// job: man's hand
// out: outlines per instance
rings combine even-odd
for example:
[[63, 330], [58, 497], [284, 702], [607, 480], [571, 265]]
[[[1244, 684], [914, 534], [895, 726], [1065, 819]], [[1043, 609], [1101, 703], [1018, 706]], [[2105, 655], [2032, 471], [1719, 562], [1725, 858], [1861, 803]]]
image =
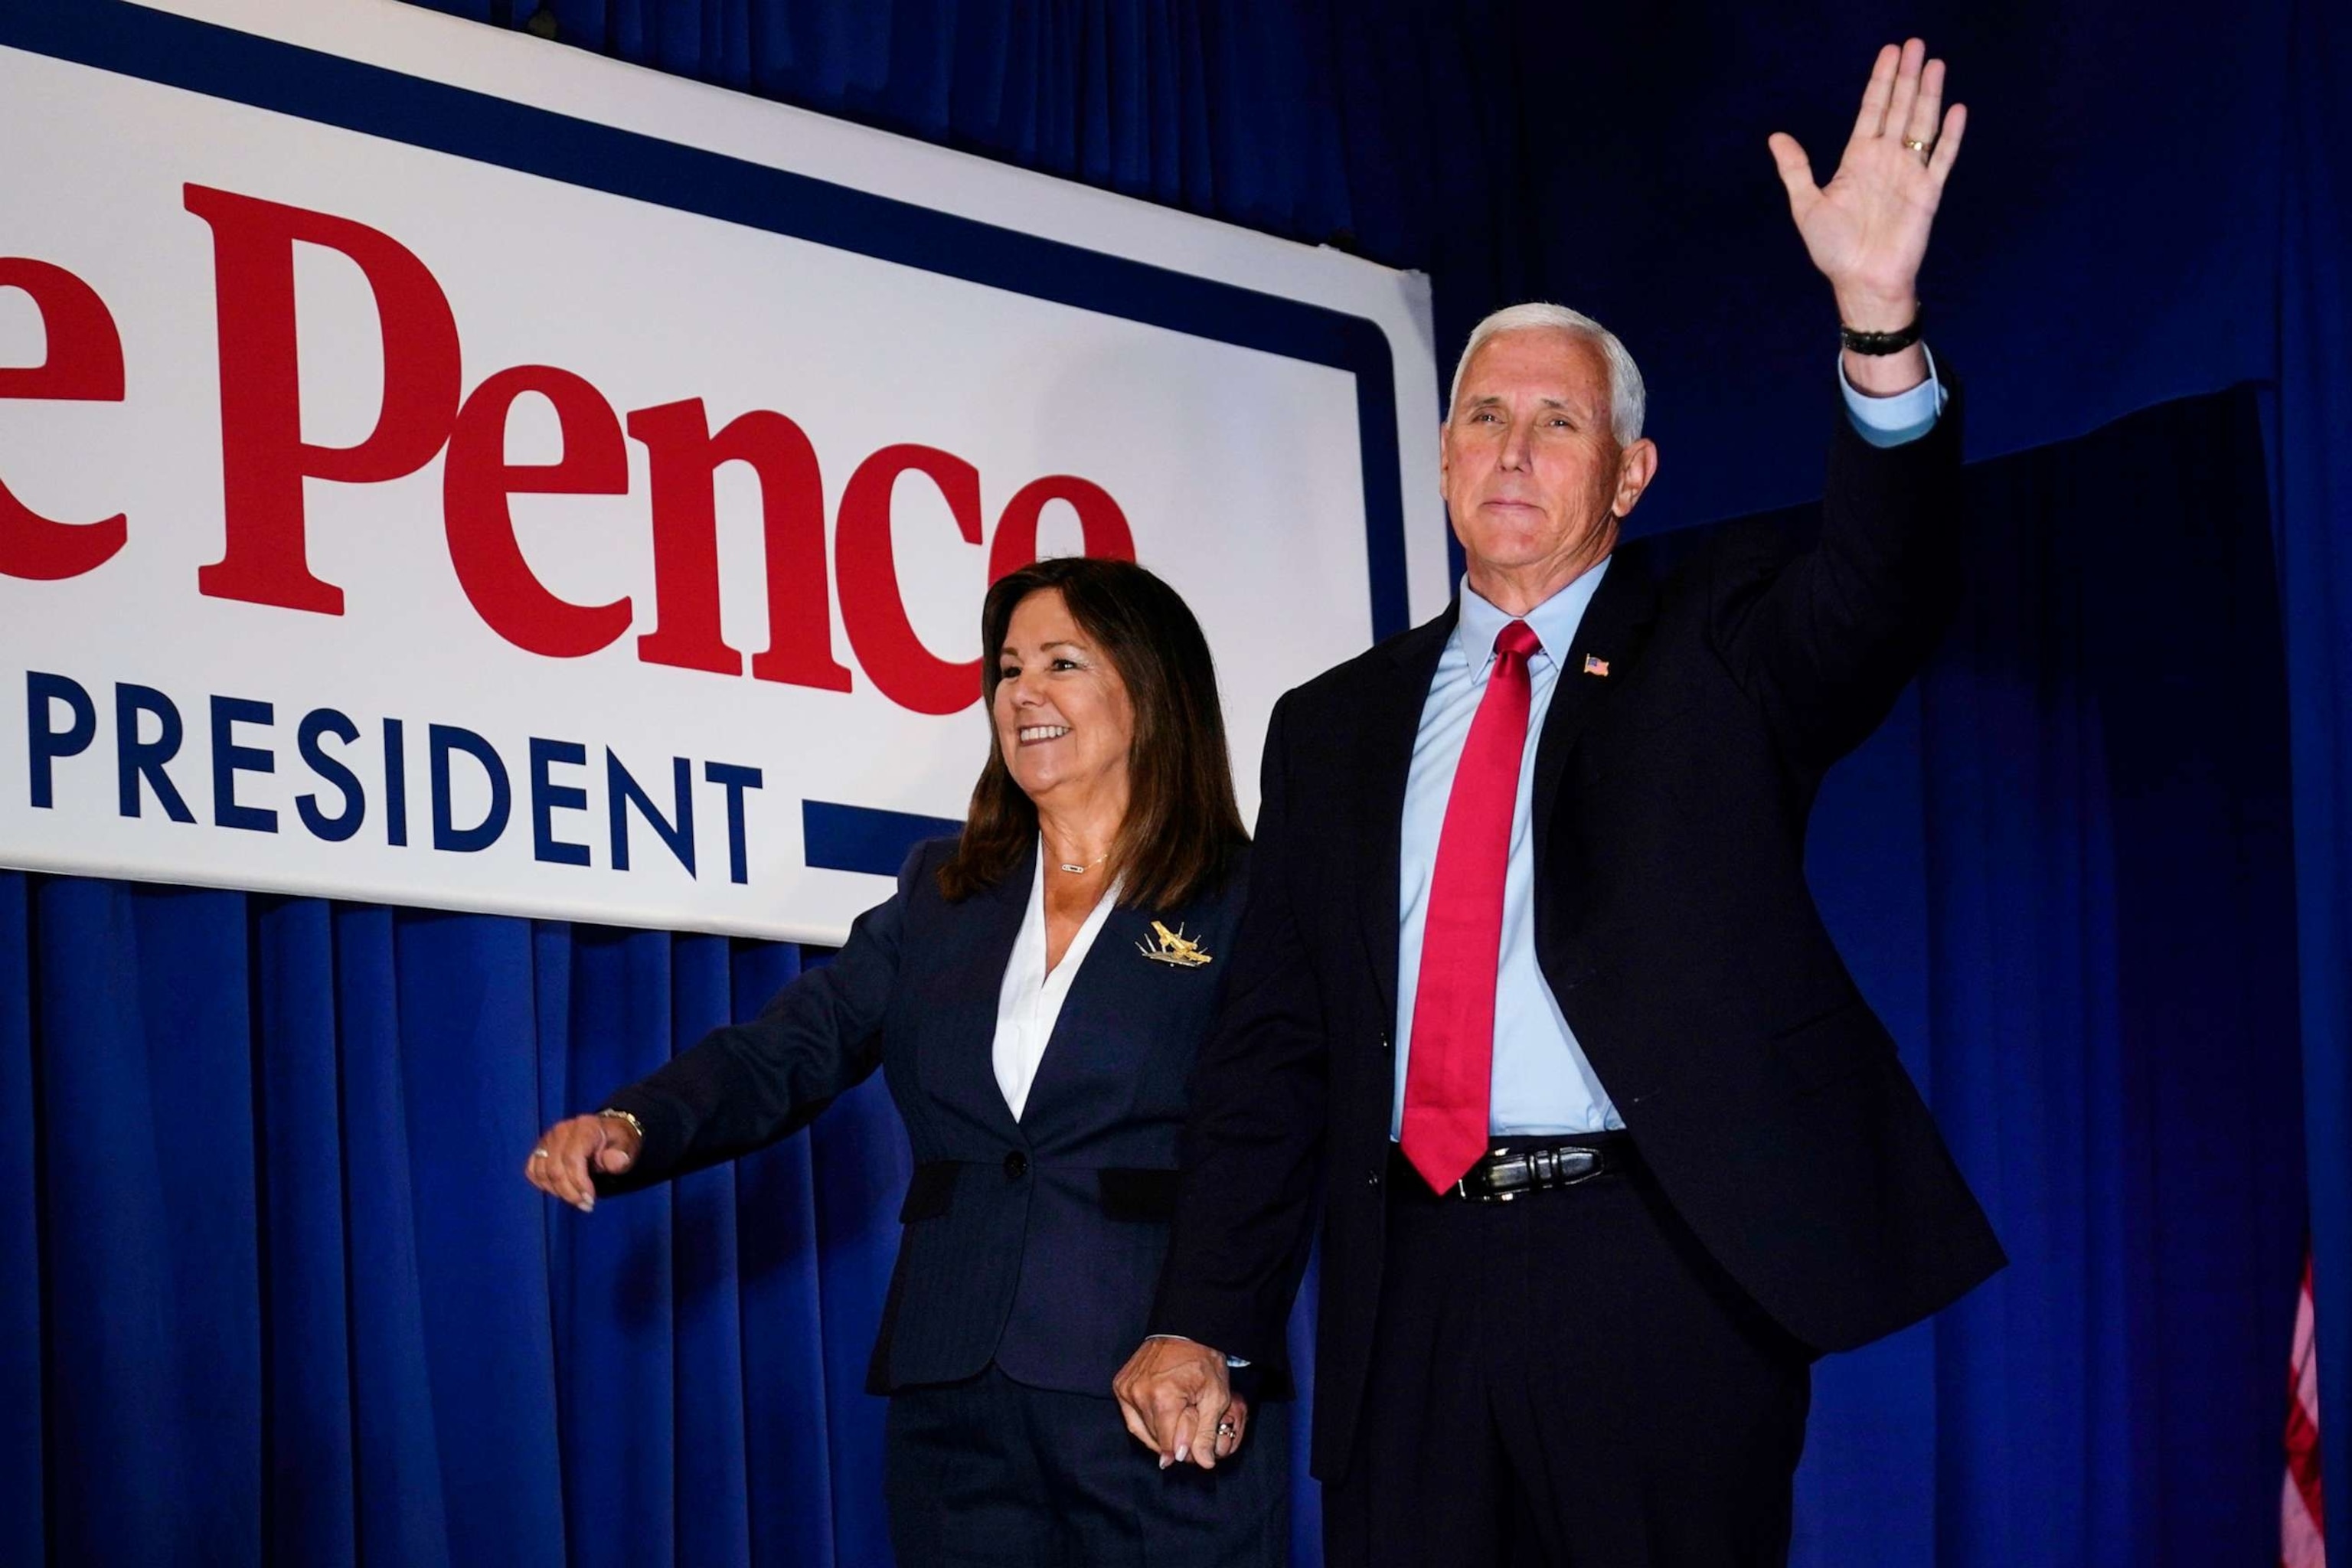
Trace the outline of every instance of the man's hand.
[[525, 1163], [524, 1174], [531, 1184], [586, 1213], [592, 1212], [596, 1199], [590, 1167], [612, 1175], [626, 1172], [634, 1163], [638, 1149], [637, 1134], [626, 1122], [612, 1117], [576, 1116], [553, 1125], [543, 1133]]
[[[1889, 44], [1878, 55], [1840, 165], [1826, 186], [1815, 186], [1807, 153], [1790, 135], [1776, 132], [1769, 140], [1797, 225], [1814, 265], [1832, 284], [1843, 325], [1860, 331], [1898, 331], [1910, 324], [1917, 314], [1916, 283], [1942, 189], [1959, 152], [1967, 118], [1963, 105], [1942, 106], [1946, 63], [1927, 58], [1925, 43], [1915, 37], [1899, 47]], [[1899, 391], [1901, 386], [1868, 385], [1857, 375], [1856, 385], [1868, 392]], [[1895, 371], [1896, 365], [1857, 366], [1849, 354], [1849, 369]], [[1926, 378], [1924, 356], [1908, 385]]]
[[1188, 1461], [1208, 1470], [1238, 1450], [1247, 1425], [1246, 1403], [1233, 1395], [1225, 1356], [1209, 1348], [1179, 1337], [1146, 1340], [1115, 1378], [1113, 1387], [1129, 1432], [1160, 1457], [1161, 1468]]

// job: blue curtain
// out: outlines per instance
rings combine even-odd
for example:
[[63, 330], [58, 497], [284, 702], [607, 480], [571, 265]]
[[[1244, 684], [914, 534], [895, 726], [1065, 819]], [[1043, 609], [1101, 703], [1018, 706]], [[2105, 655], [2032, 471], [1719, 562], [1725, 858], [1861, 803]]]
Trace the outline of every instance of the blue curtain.
[[2326, 0], [2296, 0], [2286, 95], [2284, 165], [2291, 171], [2281, 237], [2278, 365], [2269, 413], [2292, 721], [2305, 1076], [2326, 1511], [2336, 1524], [2339, 1552], [2352, 1512], [2352, 17]]
[[[1800, 1502], [1804, 1563], [2259, 1561], [2273, 1542], [2284, 1350], [2310, 1167], [2327, 1432], [2352, 1433], [2352, 22], [2321, 0], [2254, 0], [2226, 18], [2071, 0], [2034, 15], [1931, 4], [1903, 18], [1951, 53], [1979, 117], [1927, 283], [1937, 341], [1970, 376], [1979, 457], [2097, 433], [1971, 470], [1979, 578], [1951, 644], [1878, 737], [1832, 777], [1816, 820], [1813, 880], [1864, 987], [1888, 1016], [2017, 1263], [1938, 1321], [1823, 1367]], [[766, 995], [801, 960], [787, 947], [0, 874], [0, 1496], [53, 1561], [879, 1563], [878, 1405], [857, 1391], [891, 1246], [899, 1135], [871, 1087], [776, 1151], [578, 1219], [541, 1206], [515, 1174], [531, 1131]], [[1825, 166], [1882, 14], [1841, 4], [1696, 17], [1676, 8], [992, 0], [555, 0], [565, 40], [1433, 274], [1442, 346], [1503, 299], [1559, 296], [1623, 326], [1651, 378], [1668, 473], [1641, 515], [1654, 528], [1768, 509], [1810, 493], [1826, 409], [1785, 394], [1829, 373], [1801, 262], [1763, 163], [1762, 131], [1793, 129]], [[440, 0], [440, 8], [520, 26], [533, 0]], [[2242, 394], [2152, 406], [2247, 381], [2263, 385], [2268, 464]], [[2341, 1441], [2330, 1447], [2335, 1515], [2352, 1517]]]
[[1967, 1564], [2267, 1561], [2276, 1548], [2283, 1366], [2305, 1234], [2288, 763], [2279, 618], [2268, 543], [2262, 442], [2248, 393], [2168, 405], [2080, 441], [1970, 469], [1971, 578], [1959, 625], [1885, 730], [1832, 774], [1816, 813], [1809, 874], [1859, 982], [1883, 1011], [2013, 1259], [2010, 1268], [1940, 1318], [1855, 1355], [1824, 1362], [1800, 1496], [1800, 1562]]
[[793, 1563], [887, 1562], [876, 1478], [881, 1405], [859, 1391], [893, 1250], [904, 1145], [877, 1085], [843, 1100], [811, 1136], [581, 1220], [523, 1186], [519, 1161], [540, 1125], [652, 1067], [713, 1024], [753, 1009], [799, 967], [790, 946], [0, 873], [0, 1072], [16, 1124], [5, 1207], [11, 1439], [4, 1481], [21, 1537], [44, 1516], [51, 1563]]

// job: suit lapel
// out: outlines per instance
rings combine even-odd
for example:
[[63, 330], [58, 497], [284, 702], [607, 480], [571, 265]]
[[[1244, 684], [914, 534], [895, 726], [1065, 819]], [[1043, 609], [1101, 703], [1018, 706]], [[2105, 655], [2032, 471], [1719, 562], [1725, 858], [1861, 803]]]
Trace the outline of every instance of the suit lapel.
[[1532, 817], [1538, 866], [1542, 863], [1546, 831], [1567, 759], [1593, 715], [1628, 682], [1655, 613], [1655, 587], [1650, 577], [1646, 550], [1638, 542], [1619, 547], [1579, 626], [1571, 647], [1565, 652], [1538, 743]]
[[994, 1074], [992, 1048], [1005, 970], [1024, 919], [1036, 869], [1034, 840], [1030, 850], [1003, 881], [971, 898], [951, 924], [959, 948], [943, 966], [936, 990], [937, 1010], [923, 1035], [927, 1046], [919, 1074], [934, 1095], [1012, 1142], [1023, 1141], [1019, 1124], [1013, 1119]]
[[[1152, 914], [1120, 904], [1112, 908], [1071, 983], [1027, 1096], [1021, 1127], [1034, 1143], [1048, 1142], [1058, 1117], [1077, 1112], [1099, 1121], [1103, 1107], [1085, 1104], [1073, 1092], [1091, 1069], [1097, 1073], [1113, 1065], [1101, 1059], [1103, 1051], [1132, 1051], [1149, 1030], [1132, 1014], [1138, 984], [1154, 966], [1135, 951], [1148, 935]], [[1178, 922], [1173, 915], [1167, 917], [1172, 929]]]
[[1396, 639], [1387, 649], [1391, 665], [1367, 697], [1365, 728], [1356, 772], [1365, 783], [1365, 814], [1357, 843], [1361, 878], [1358, 894], [1360, 924], [1385, 1019], [1395, 1016], [1399, 950], [1402, 817], [1412, 761], [1423, 710], [1437, 665], [1458, 618], [1458, 602], [1435, 619]]

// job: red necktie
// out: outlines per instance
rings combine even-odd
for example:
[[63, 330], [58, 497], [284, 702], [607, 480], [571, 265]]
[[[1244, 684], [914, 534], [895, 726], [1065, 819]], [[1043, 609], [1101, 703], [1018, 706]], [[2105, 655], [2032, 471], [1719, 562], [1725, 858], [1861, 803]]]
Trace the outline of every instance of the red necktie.
[[1432, 881], [1411, 1034], [1402, 1134], [1402, 1152], [1433, 1189], [1443, 1192], [1459, 1180], [1487, 1148], [1496, 981], [1511, 830], [1531, 703], [1528, 658], [1541, 644], [1525, 621], [1513, 620], [1496, 636], [1493, 665], [1456, 770], [1444, 817]]

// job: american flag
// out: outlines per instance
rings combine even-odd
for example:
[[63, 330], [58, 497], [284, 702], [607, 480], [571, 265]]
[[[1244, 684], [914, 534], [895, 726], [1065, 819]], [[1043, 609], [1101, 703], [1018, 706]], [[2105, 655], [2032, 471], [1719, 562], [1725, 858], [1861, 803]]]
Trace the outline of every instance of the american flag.
[[2283, 1487], [2280, 1561], [2283, 1568], [2326, 1568], [2312, 1265], [2307, 1248], [2289, 1370], [2289, 1407], [2284, 1436], [2285, 1474]]

